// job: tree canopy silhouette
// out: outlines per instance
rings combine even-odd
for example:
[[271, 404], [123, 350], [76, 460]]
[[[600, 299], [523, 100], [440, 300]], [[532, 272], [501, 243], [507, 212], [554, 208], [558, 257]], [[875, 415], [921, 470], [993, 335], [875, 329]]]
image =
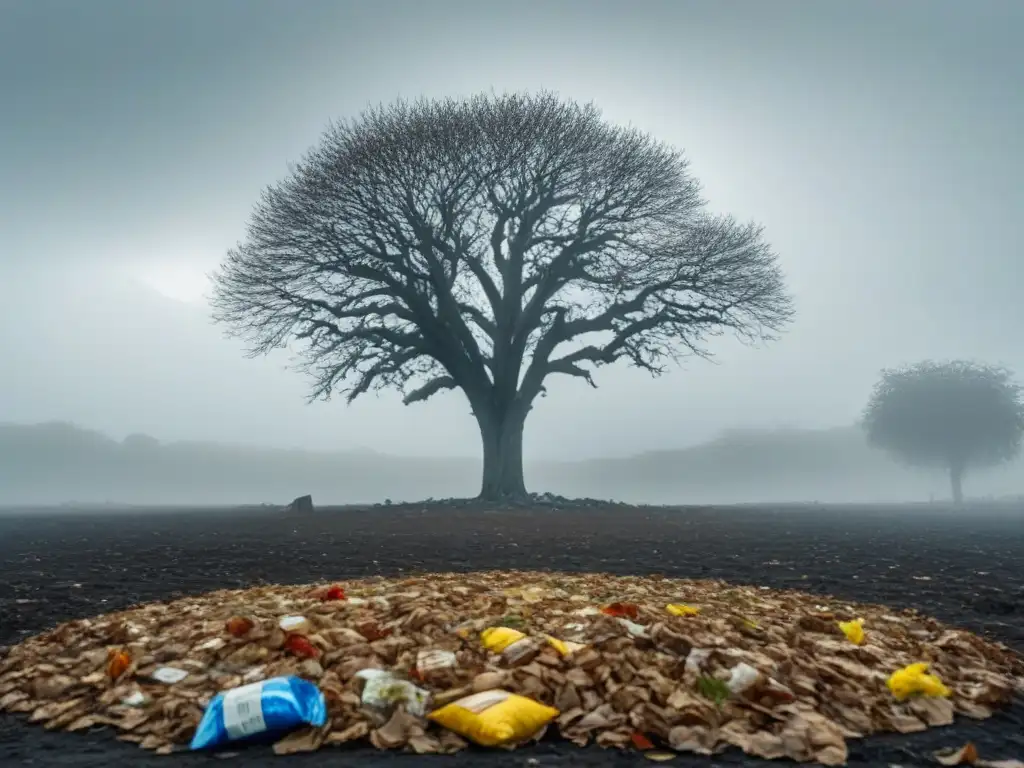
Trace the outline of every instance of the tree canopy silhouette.
[[386, 386], [402, 390], [406, 404], [424, 401], [441, 391], [460, 389], [468, 399], [483, 441], [482, 498], [525, 495], [521, 444], [525, 418], [550, 375], [578, 377], [595, 387], [592, 370], [623, 359], [656, 375], [684, 354], [708, 356], [707, 339], [728, 330], [749, 343], [773, 338], [793, 313], [776, 258], [758, 226], [708, 214], [682, 154], [639, 131], [605, 122], [598, 109], [542, 93], [394, 103], [366, 111], [356, 120], [333, 124], [284, 181], [268, 187], [255, 209], [244, 241], [231, 251], [214, 278], [214, 317], [249, 342], [251, 356], [292, 345], [314, 382], [311, 401], [342, 391], [349, 400]]
[[963, 501], [962, 482], [967, 469], [994, 465], [1013, 458], [1019, 453], [1024, 432], [1024, 404], [1019, 387], [1008, 370], [968, 361], [936, 362], [926, 361], [908, 367], [884, 370], [865, 409], [863, 423], [869, 442], [914, 465], [945, 467], [949, 472], [953, 501], [958, 504]]

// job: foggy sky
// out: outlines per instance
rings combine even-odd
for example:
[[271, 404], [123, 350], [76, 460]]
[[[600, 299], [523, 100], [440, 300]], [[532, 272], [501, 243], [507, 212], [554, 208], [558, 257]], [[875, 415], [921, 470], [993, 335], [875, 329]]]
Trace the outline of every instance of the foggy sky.
[[761, 350], [718, 343], [719, 365], [695, 361], [657, 380], [623, 366], [599, 371], [597, 391], [576, 379], [556, 379], [527, 422], [527, 455], [570, 458], [622, 454], [694, 444], [730, 427], [823, 427], [853, 422], [881, 368], [924, 358], [974, 357], [1024, 370], [1019, 221], [1024, 219], [1024, 53], [1024, 4], [1016, 0], [922, 0], [842, 2], [525, 0], [515, 2], [290, 0], [0, 0], [0, 421], [68, 420], [118, 436], [143, 431], [163, 439], [197, 439], [309, 448], [365, 447], [402, 454], [478, 455], [477, 432], [461, 393], [404, 408], [397, 394], [307, 406], [307, 380], [285, 369], [286, 356], [251, 361], [212, 324], [201, 298], [202, 278], [239, 239], [262, 187], [280, 179], [332, 120], [395, 98], [545, 88], [582, 101], [595, 100], [611, 120], [632, 123], [685, 150], [714, 210], [761, 221], [786, 270], [799, 315], [783, 340]]

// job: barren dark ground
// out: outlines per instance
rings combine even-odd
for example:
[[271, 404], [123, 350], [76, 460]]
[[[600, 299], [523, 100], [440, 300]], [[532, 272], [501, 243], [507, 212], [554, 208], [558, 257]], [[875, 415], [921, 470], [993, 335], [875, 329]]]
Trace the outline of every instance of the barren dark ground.
[[[828, 507], [715, 509], [607, 508], [556, 511], [549, 508], [484, 511], [474, 508], [446, 509], [413, 505], [389, 508], [320, 510], [312, 518], [288, 518], [276, 512], [215, 510], [0, 513], [0, 644], [10, 644], [65, 620], [120, 609], [133, 604], [261, 582], [297, 583], [419, 571], [521, 568], [714, 578], [833, 594], [850, 599], [918, 609], [1002, 641], [1024, 652], [1024, 509], [975, 508], [958, 513], [929, 507]], [[84, 735], [52, 733], [9, 716], [0, 719], [0, 764], [7, 766], [190, 766], [222, 764], [221, 758], [204, 755], [152, 756], [101, 731]], [[248, 767], [283, 763], [311, 766], [526, 766], [597, 766], [648, 765], [640, 756], [547, 743], [510, 753], [473, 751], [453, 757], [429, 758], [354, 750], [325, 749], [310, 755], [280, 759], [262, 747], [233, 758]], [[974, 740], [984, 758], [1024, 758], [1024, 702], [983, 723], [963, 722], [948, 728], [851, 742], [850, 765], [928, 765], [932, 750]], [[731, 751], [714, 759], [680, 756], [671, 765], [767, 764]]]

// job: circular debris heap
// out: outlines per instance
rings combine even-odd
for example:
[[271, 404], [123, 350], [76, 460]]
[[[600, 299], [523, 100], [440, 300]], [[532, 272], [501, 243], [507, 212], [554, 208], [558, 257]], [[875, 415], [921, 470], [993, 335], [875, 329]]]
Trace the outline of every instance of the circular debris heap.
[[[915, 613], [796, 592], [704, 581], [588, 574], [487, 572], [299, 586], [269, 586], [217, 592], [66, 623], [9, 649], [0, 661], [0, 711], [23, 713], [52, 730], [82, 731], [106, 725], [120, 731], [119, 738], [165, 754], [188, 749], [207, 707], [217, 694], [291, 675], [314, 683], [326, 703], [326, 722], [279, 734], [274, 749], [282, 754], [366, 741], [381, 749], [405, 749], [421, 753], [453, 753], [468, 746], [467, 738], [508, 749], [553, 732], [574, 743], [643, 750], [653, 759], [669, 759], [673, 751], [715, 754], [733, 745], [754, 756], [841, 765], [847, 758], [846, 740], [880, 732], [912, 732], [951, 723], [955, 714], [986, 719], [1024, 688], [1024, 660], [1006, 647]], [[481, 720], [484, 710], [508, 697], [536, 708], [532, 716], [510, 715], [533, 724], [529, 733], [495, 730]]]

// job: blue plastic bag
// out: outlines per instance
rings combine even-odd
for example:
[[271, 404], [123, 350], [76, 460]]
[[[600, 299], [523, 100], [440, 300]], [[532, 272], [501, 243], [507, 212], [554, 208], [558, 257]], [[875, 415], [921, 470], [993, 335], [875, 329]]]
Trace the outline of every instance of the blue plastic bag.
[[242, 686], [217, 694], [207, 707], [191, 743], [192, 751], [214, 747], [260, 734], [289, 731], [303, 725], [322, 727], [327, 721], [326, 700], [316, 684], [294, 676], [286, 676]]

